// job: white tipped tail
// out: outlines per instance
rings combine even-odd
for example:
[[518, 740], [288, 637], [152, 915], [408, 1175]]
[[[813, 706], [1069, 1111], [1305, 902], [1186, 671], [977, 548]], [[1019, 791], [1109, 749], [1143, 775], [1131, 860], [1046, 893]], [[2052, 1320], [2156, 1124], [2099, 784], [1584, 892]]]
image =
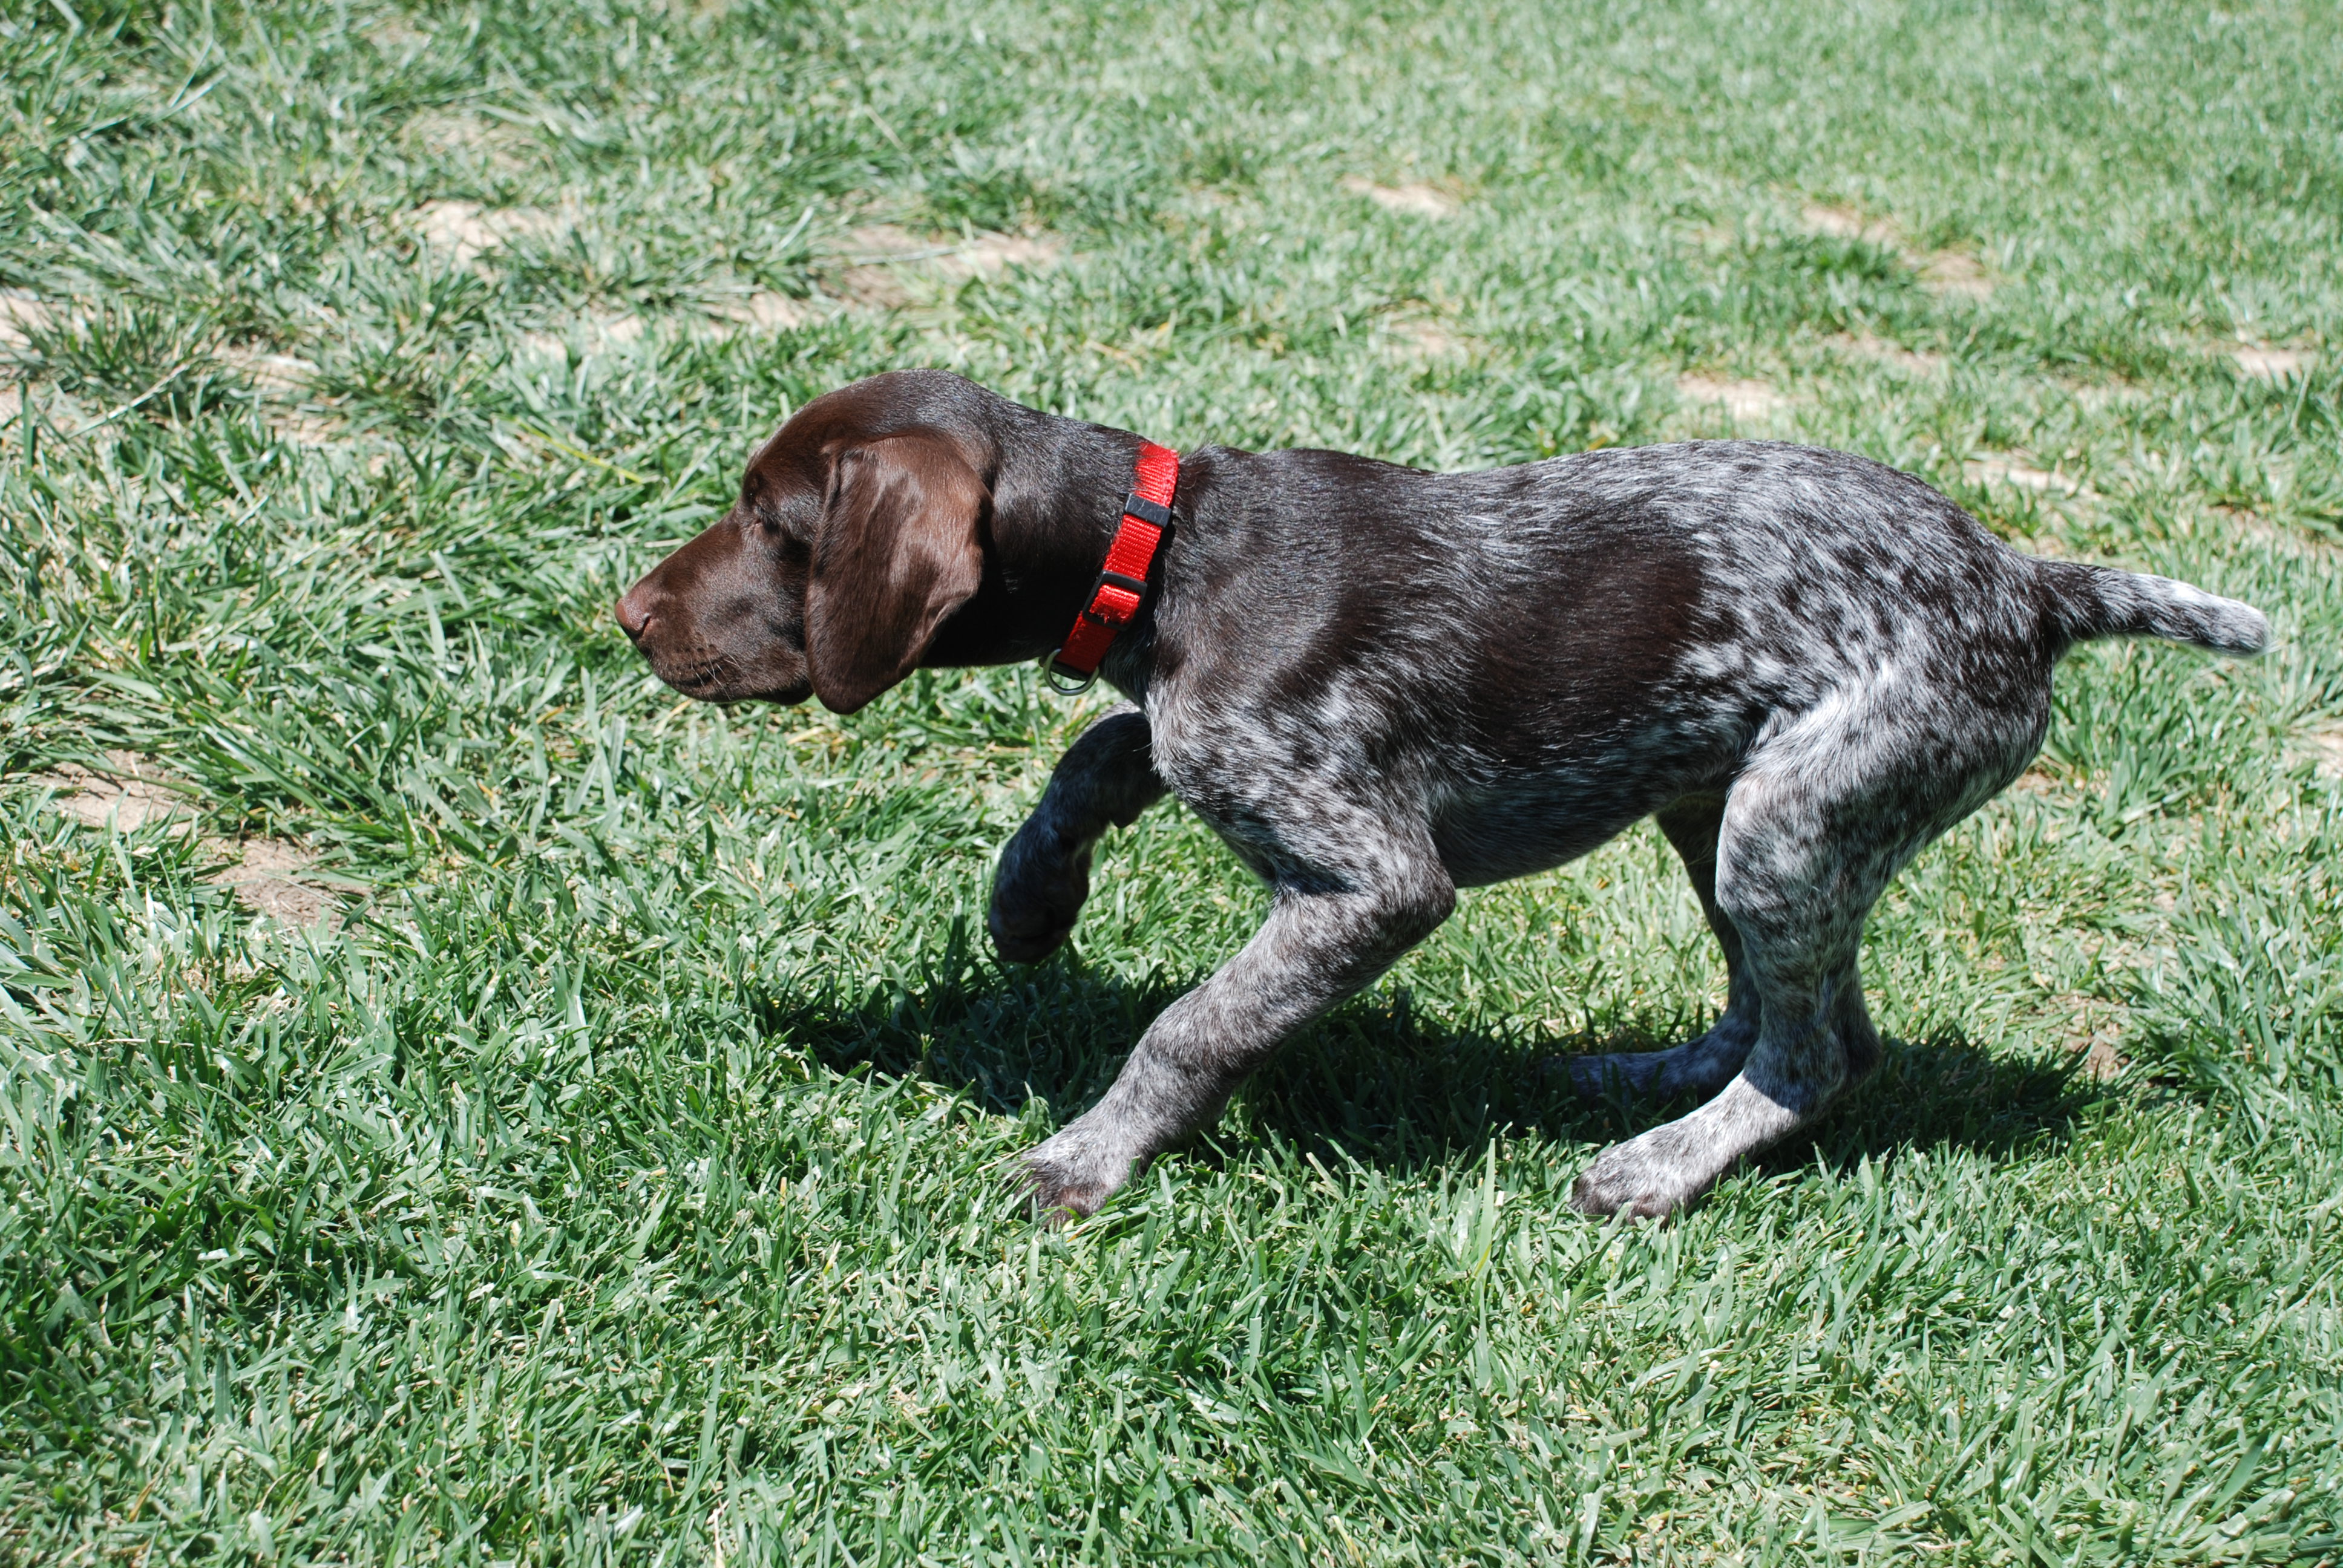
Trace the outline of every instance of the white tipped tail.
[[2036, 559], [2050, 619], [2075, 642], [2113, 636], [2146, 636], [2188, 643], [2215, 652], [2247, 657], [2262, 653], [2268, 642], [2268, 624], [2262, 613], [2247, 604], [2210, 594], [2176, 579], [2078, 563]]

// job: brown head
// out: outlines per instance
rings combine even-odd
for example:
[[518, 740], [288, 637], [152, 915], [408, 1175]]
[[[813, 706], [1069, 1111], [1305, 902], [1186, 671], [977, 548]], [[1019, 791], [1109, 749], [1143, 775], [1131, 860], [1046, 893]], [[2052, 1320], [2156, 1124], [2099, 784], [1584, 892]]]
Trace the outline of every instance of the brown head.
[[902, 678], [929, 653], [942, 625], [974, 597], [984, 580], [1001, 419], [1039, 417], [946, 372], [904, 371], [868, 378], [810, 402], [751, 458], [737, 500], [725, 518], [665, 559], [617, 602], [616, 618], [662, 680], [700, 700], [799, 702], [812, 694], [835, 712], [852, 712]]

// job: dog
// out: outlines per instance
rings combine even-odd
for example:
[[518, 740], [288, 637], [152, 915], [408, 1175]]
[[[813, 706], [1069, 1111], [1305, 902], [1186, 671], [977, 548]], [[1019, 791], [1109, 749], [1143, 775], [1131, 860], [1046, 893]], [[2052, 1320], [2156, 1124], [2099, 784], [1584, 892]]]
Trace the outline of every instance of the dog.
[[[1450, 916], [1457, 891], [1560, 866], [1651, 816], [1684, 862], [1728, 967], [1727, 1004], [1712, 1029], [1673, 1050], [1575, 1059], [1579, 1092], [1704, 1097], [1696, 1110], [1602, 1152], [1574, 1185], [1584, 1213], [1663, 1217], [1699, 1196], [1739, 1160], [1804, 1129], [1881, 1060], [1857, 963], [1865, 913], [1899, 867], [2021, 774], [2044, 740], [2055, 666], [2075, 643], [2115, 635], [2164, 638], [2236, 656], [2260, 652], [2268, 630], [2258, 610], [2170, 579], [2017, 553], [1921, 480], [1855, 455], [1787, 444], [1720, 441], [1604, 449], [1487, 471], [1442, 475], [1322, 450], [1161, 452], [1131, 433], [1031, 410], [944, 371], [900, 371], [861, 380], [808, 403], [754, 454], [730, 511], [624, 594], [616, 618], [663, 680], [691, 698], [860, 709], [915, 669], [1058, 658], [1108, 628], [1100, 674], [1127, 699], [1079, 736], [998, 865], [987, 923], [1001, 959], [1035, 963], [1063, 943], [1087, 895], [1093, 845], [1169, 793], [1200, 816], [1273, 891], [1269, 916], [1240, 952], [1148, 1027], [1101, 1101], [1023, 1157], [1032, 1195], [1044, 1211], [1091, 1214], [1149, 1161], [1211, 1123], [1239, 1083], [1300, 1027], [1375, 979]], [[1142, 511], [1160, 520], [1158, 549], [1133, 573], [1118, 541]], [[1132, 479], [1150, 454], [1176, 461], [1175, 492], [1143, 501]]]

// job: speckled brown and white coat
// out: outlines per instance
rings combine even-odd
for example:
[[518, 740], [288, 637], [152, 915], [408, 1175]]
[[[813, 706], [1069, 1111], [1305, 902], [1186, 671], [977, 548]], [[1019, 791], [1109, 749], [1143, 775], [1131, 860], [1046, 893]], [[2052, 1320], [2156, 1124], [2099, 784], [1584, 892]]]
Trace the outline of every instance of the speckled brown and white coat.
[[[1201, 448], [1183, 457], [1174, 507], [1181, 519], [1140, 617], [1111, 649], [1101, 674], [1128, 699], [1077, 740], [1000, 864], [989, 923], [1003, 958], [1035, 961], [1064, 940], [1085, 898], [1093, 844], [1168, 792], [1201, 816], [1274, 891], [1269, 918], [1239, 954], [1154, 1020], [1103, 1098], [1025, 1159], [1041, 1205], [1089, 1213], [1149, 1160], [1210, 1123], [1238, 1083], [1300, 1026], [1373, 979], [1449, 916], [1457, 890], [1558, 866], [1653, 816], [1682, 856], [1729, 964], [1727, 1010], [1704, 1036], [1669, 1050], [1574, 1062], [1581, 1091], [1711, 1095], [1697, 1110], [1603, 1153], [1574, 1189], [1583, 1211], [1663, 1215], [1695, 1197], [1740, 1158], [1800, 1129], [1879, 1060], [1856, 960], [1866, 910], [1903, 863], [2018, 775], [2042, 743], [2055, 665], [2077, 640], [2129, 633], [2251, 654], [2267, 638], [2258, 612], [2172, 580], [2017, 554], [1922, 481], [1854, 455], [1773, 443], [1707, 442], [1598, 451], [1492, 471], [1440, 476], [1333, 452]], [[1034, 412], [942, 372], [901, 372], [860, 382], [809, 405], [755, 456], [733, 512], [629, 590], [618, 615], [664, 678], [693, 696], [860, 706], [917, 666], [1007, 662], [1047, 654], [1085, 601], [1131, 477], [1137, 436]]]

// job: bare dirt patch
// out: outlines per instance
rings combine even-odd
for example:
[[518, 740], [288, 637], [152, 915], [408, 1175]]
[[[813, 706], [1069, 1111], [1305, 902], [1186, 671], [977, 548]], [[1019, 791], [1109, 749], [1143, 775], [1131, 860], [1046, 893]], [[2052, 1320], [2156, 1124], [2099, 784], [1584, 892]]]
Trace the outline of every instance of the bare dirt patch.
[[949, 253], [957, 246], [954, 240], [920, 236], [901, 226], [890, 223], [873, 223], [856, 226], [844, 236], [849, 261], [859, 265], [931, 259]]
[[67, 763], [42, 780], [60, 789], [54, 805], [86, 827], [103, 828], [111, 823], [124, 832], [135, 831], [151, 822], [192, 819], [197, 810], [186, 792], [186, 785], [150, 760], [130, 751], [116, 750], [106, 753], [107, 767], [103, 772]]
[[224, 840], [206, 840], [206, 847], [236, 861], [206, 879], [232, 889], [242, 904], [253, 913], [305, 928], [334, 930], [339, 923], [339, 906], [332, 892], [302, 877], [315, 866], [315, 857], [300, 846], [282, 839], [255, 839], [236, 845]]
[[1809, 231], [1841, 238], [1858, 239], [1895, 249], [1902, 264], [1918, 275], [1922, 286], [1933, 295], [1981, 299], [1990, 295], [1994, 285], [1990, 276], [1976, 257], [1958, 249], [1922, 250], [1912, 243], [1891, 218], [1869, 216], [1850, 206], [1809, 203], [1801, 209], [1801, 221]]
[[814, 311], [809, 303], [776, 291], [763, 290], [740, 298], [719, 302], [709, 311], [719, 321], [756, 331], [776, 331], [792, 329], [805, 325], [814, 318]]
[[1993, 454], [1964, 463], [1964, 472], [1971, 481], [1984, 486], [2005, 485], [2036, 492], [2075, 498], [2089, 498], [2093, 492], [2073, 477], [2038, 467], [2023, 456], [2016, 454]]
[[349, 436], [348, 428], [339, 418], [326, 412], [307, 409], [297, 409], [269, 416], [268, 424], [279, 437], [296, 446], [319, 449], [338, 444]]
[[849, 231], [841, 267], [827, 279], [836, 293], [850, 304], [893, 310], [915, 303], [918, 297], [914, 285], [930, 279], [955, 285], [973, 278], [997, 276], [1011, 267], [1040, 271], [1057, 265], [1064, 254], [1063, 242], [1053, 236], [985, 233], [960, 239], [921, 236], [896, 224], [871, 224]]
[[1754, 379], [1728, 379], [1696, 373], [1680, 376], [1674, 385], [1679, 394], [1691, 402], [1723, 407], [1735, 421], [1766, 421], [1791, 407], [1791, 399], [1766, 382]]
[[1913, 350], [1866, 331], [1859, 335], [1840, 333], [1825, 339], [1829, 347], [1842, 355], [1887, 364], [1915, 376], [1933, 376], [1944, 370], [1946, 360], [1942, 355]]
[[913, 304], [915, 296], [904, 278], [893, 269], [884, 265], [868, 264], [846, 267], [832, 281], [836, 294], [850, 305], [884, 310], [900, 309]]
[[296, 356], [275, 353], [253, 345], [231, 345], [218, 351], [217, 357], [241, 373], [266, 397], [265, 417], [276, 434], [297, 447], [322, 447], [337, 444], [348, 434], [339, 418], [319, 407], [299, 405], [298, 400], [308, 389], [318, 368], [314, 363]]
[[1360, 176], [1345, 176], [1337, 183], [1342, 191], [1365, 197], [1392, 213], [1443, 220], [1456, 216], [1463, 211], [1463, 203], [1456, 195], [1435, 185], [1423, 182], [1408, 182], [1394, 186], [1381, 185]]
[[[59, 790], [51, 804], [86, 828], [130, 832], [157, 823], [175, 835], [196, 835], [198, 811], [193, 786], [149, 759], [127, 750], [110, 750], [102, 771], [67, 763], [39, 780]], [[284, 839], [253, 839], [239, 842], [206, 837], [198, 840], [204, 852], [227, 863], [204, 879], [231, 889], [250, 912], [307, 929], [337, 925], [340, 912], [333, 893], [308, 876], [317, 858], [301, 845]]]
[[389, 55], [403, 55], [420, 48], [430, 42], [431, 35], [417, 28], [405, 20], [395, 18], [369, 29], [365, 35], [378, 50]]
[[558, 330], [551, 328], [523, 333], [519, 339], [526, 349], [547, 357], [562, 357], [574, 342], [589, 354], [605, 353], [615, 347], [635, 343], [642, 337], [646, 324], [639, 316], [616, 313], [584, 317]]
[[2058, 384], [2086, 410], [2096, 413], [2126, 404], [2142, 401], [2147, 395], [2143, 388], [2125, 383], [2091, 383], [2062, 381]]
[[281, 394], [297, 393], [306, 388], [318, 368], [314, 363], [295, 356], [274, 353], [255, 346], [232, 345], [216, 351], [216, 358], [237, 370], [257, 388], [266, 393]]
[[468, 200], [441, 199], [424, 203], [409, 216], [413, 227], [427, 247], [448, 256], [458, 266], [465, 265], [518, 237], [548, 236], [558, 232], [568, 223], [564, 216], [535, 208], [489, 209]]
[[1472, 349], [1471, 340], [1440, 321], [1426, 317], [1413, 317], [1392, 319], [1383, 324], [1389, 345], [1408, 357], [1427, 361], [1465, 358]]
[[1929, 254], [1917, 268], [1924, 289], [1940, 297], [1957, 297], [1980, 300], [1990, 296], [1994, 286], [1983, 265], [1967, 252], [1945, 250]]
[[2063, 1042], [2069, 1054], [2081, 1054], [2080, 1073], [2095, 1081], [2105, 1082], [2117, 1077], [2128, 1063], [2119, 1050], [2128, 1010], [2120, 1003], [2078, 993], [2065, 993], [2051, 999], [2053, 1007], [2070, 1015], [2063, 1031]]
[[439, 156], [467, 153], [477, 155], [498, 170], [509, 172], [525, 167], [526, 137], [513, 126], [469, 112], [432, 110], [415, 115], [404, 126], [401, 134], [424, 152]]
[[19, 291], [0, 291], [0, 350], [19, 354], [29, 347], [31, 332], [46, 328], [56, 319], [57, 307], [29, 294]]
[[2317, 775], [2323, 779], [2343, 780], [2343, 722], [2331, 722], [2315, 729], [2304, 736], [2304, 748], [2310, 757]]
[[939, 269], [948, 277], [995, 276], [1011, 266], [1041, 271], [1056, 266], [1063, 255], [1063, 243], [1054, 236], [986, 233], [976, 236], [937, 262]]
[[2263, 379], [2283, 380], [2307, 375], [2316, 363], [2317, 356], [2309, 350], [2242, 344], [2230, 348], [2230, 357], [2241, 374]]
[[2252, 509], [2216, 502], [2207, 509], [2234, 531], [2293, 558], [2315, 561], [2317, 571], [2331, 572], [2343, 558], [2343, 547], [2278, 525]]
[[1801, 221], [1812, 232], [1841, 238], [1857, 239], [1901, 247], [1901, 238], [1894, 225], [1885, 219], [1870, 217], [1850, 206], [1810, 203], [1802, 207]]
[[2059, 776], [2044, 770], [2038, 763], [2026, 770], [2006, 788], [2009, 792], [2046, 797], [2065, 793], [2067, 783]]

